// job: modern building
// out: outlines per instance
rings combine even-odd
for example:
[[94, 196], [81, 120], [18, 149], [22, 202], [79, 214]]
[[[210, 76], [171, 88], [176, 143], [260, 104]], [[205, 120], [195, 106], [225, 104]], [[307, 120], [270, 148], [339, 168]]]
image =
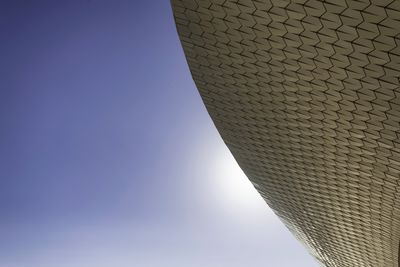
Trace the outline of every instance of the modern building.
[[208, 111], [225, 142], [241, 167], [268, 204], [299, 240], [304, 243], [311, 253], [324, 267], [398, 267], [400, 232], [400, 47], [400, 0], [171, 0], [178, 31], [192, 75]]

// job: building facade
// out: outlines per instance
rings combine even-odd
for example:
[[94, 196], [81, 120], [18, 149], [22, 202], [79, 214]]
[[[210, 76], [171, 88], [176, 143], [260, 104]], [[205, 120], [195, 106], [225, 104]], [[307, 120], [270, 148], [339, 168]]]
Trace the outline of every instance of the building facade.
[[297, 238], [306, 245], [310, 252], [324, 267], [386, 267], [398, 266], [400, 231], [400, 93], [399, 83], [400, 69], [400, 0], [172, 0], [173, 11], [180, 39], [194, 80], [210, 115], [228, 147], [243, 170], [264, 199]]

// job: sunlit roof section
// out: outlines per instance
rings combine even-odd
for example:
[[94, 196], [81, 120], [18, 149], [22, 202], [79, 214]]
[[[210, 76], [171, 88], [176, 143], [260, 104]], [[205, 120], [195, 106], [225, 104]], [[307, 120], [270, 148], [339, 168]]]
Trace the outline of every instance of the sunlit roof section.
[[[398, 252], [400, 236], [400, 195], [399, 191], [400, 159], [400, 91], [399, 87], [400, 65], [400, 1], [367, 1], [351, 0], [331, 1], [309, 0], [288, 1], [250, 0], [211, 0], [205, 1], [173, 0], [172, 4], [177, 28], [193, 78], [211, 117], [225, 142], [244, 172], [265, 200], [291, 231], [323, 266], [337, 267], [352, 266], [398, 266]], [[225, 186], [235, 186], [235, 182], [227, 180]]]

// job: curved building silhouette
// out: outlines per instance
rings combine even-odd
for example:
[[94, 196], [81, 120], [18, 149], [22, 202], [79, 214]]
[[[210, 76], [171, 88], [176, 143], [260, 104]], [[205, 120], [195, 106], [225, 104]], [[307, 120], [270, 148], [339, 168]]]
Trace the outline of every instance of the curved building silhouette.
[[194, 80], [210, 115], [228, 147], [245, 173], [269, 205], [297, 238], [304, 243], [311, 253], [324, 267], [398, 267], [400, 232], [400, 91], [399, 85], [400, 67], [400, 0], [172, 0], [173, 11], [180, 39]]

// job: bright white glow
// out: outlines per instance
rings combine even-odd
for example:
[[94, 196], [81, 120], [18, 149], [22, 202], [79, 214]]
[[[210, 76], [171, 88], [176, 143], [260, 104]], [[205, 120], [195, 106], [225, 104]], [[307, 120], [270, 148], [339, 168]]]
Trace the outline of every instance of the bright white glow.
[[251, 212], [252, 216], [259, 214], [264, 216], [267, 214], [272, 214], [272, 212], [265, 202], [241, 169], [231, 154], [225, 150], [216, 160], [216, 171], [214, 179], [215, 179], [217, 193], [220, 194], [220, 198], [230, 206], [238, 213], [241, 214]]

